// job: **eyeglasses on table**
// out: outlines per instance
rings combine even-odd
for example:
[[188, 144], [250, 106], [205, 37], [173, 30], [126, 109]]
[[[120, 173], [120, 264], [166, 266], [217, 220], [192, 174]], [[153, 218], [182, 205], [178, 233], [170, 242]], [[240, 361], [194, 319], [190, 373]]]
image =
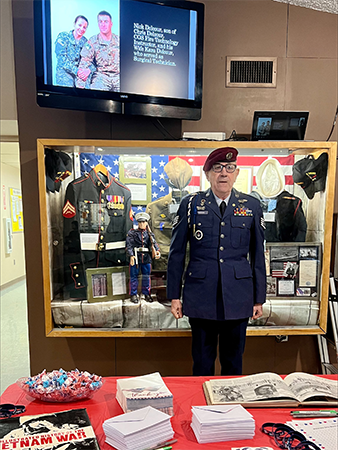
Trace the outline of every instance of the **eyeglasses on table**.
[[264, 433], [274, 438], [275, 443], [279, 448], [289, 450], [321, 450], [316, 444], [312, 442], [307, 440], [305, 436], [301, 433], [282, 423], [277, 423], [267, 422], [262, 425], [261, 430]]
[[4, 404], [0, 404], [0, 418], [9, 418], [15, 415], [17, 415], [25, 412], [25, 407], [24, 405]]

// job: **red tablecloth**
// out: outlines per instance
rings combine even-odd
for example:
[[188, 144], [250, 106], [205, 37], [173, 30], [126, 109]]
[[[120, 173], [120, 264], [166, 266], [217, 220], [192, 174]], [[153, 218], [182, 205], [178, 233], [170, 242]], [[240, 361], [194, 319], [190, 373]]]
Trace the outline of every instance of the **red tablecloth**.
[[[191, 419], [191, 406], [205, 405], [206, 403], [202, 387], [202, 383], [211, 377], [164, 377], [165, 382], [174, 397], [174, 416], [171, 421], [178, 442], [174, 444], [173, 450], [191, 450], [200, 449], [221, 450], [247, 446], [260, 446], [276, 448], [272, 439], [260, 431], [261, 425], [265, 422], [285, 422], [292, 419], [289, 408], [247, 408], [254, 418], [256, 423], [255, 436], [253, 440], [237, 441], [207, 444], [198, 444], [190, 425]], [[1, 397], [1, 403], [26, 404], [26, 415], [49, 413], [78, 408], [86, 408], [95, 432], [102, 450], [112, 450], [111, 446], [105, 443], [105, 437], [102, 427], [103, 421], [111, 417], [122, 414], [122, 410], [115, 398], [116, 390], [116, 380], [122, 377], [110, 377], [104, 379], [105, 383], [99, 391], [94, 394], [93, 398], [84, 401], [68, 403], [53, 403], [43, 402], [30, 398], [15, 384], [8, 387]], [[325, 378], [337, 379], [337, 376], [333, 375]]]

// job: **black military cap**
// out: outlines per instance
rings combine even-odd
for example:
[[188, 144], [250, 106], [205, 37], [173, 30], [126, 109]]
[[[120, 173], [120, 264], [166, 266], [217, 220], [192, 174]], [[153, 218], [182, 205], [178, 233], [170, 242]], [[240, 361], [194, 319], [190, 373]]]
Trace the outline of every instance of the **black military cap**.
[[311, 155], [296, 162], [293, 166], [293, 178], [294, 182], [300, 186], [304, 190], [306, 194], [309, 199], [313, 199], [315, 193], [321, 191], [325, 191], [326, 178], [328, 167], [328, 157], [327, 153], [323, 153], [316, 159]]
[[72, 168], [72, 161], [69, 155], [63, 152], [58, 152], [53, 149], [47, 148], [45, 150], [45, 162], [46, 184], [47, 189], [51, 192], [60, 191], [61, 181], [71, 174]]

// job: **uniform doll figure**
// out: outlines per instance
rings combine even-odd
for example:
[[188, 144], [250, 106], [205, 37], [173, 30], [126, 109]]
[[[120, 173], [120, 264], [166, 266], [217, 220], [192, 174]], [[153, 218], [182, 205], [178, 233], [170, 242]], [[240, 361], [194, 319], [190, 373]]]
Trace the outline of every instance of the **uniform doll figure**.
[[151, 265], [152, 257], [156, 259], [160, 259], [160, 249], [155, 239], [154, 235], [150, 230], [148, 223], [150, 216], [144, 212], [140, 212], [135, 215], [138, 225], [137, 229], [131, 228], [127, 234], [126, 240], [127, 252], [130, 258], [130, 262], [129, 266], [130, 270], [130, 298], [133, 303], [138, 303], [139, 299], [137, 293], [139, 281], [138, 278], [141, 270], [142, 282], [142, 293], [148, 303], [153, 301], [150, 294], [151, 287], [150, 283]]

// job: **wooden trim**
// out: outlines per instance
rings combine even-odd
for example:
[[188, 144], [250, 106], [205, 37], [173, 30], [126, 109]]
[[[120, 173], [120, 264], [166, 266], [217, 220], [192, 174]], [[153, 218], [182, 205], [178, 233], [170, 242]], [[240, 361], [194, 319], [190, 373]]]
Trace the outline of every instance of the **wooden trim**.
[[53, 328], [53, 324], [51, 306], [51, 299], [50, 272], [49, 252], [48, 229], [47, 204], [46, 191], [45, 169], [44, 154], [44, 144], [38, 139], [37, 144], [38, 176], [39, 192], [40, 219], [41, 235], [42, 263], [43, 288], [44, 292], [45, 327], [45, 332], [47, 336]]
[[336, 169], [337, 147], [337, 143], [332, 143], [331, 149], [328, 152], [328, 171], [326, 185], [326, 203], [324, 233], [324, 248], [322, 264], [322, 283], [319, 321], [319, 325], [326, 333], [327, 325], [328, 305], [329, 285], [330, 267], [331, 253], [332, 237], [333, 213], [335, 190]]
[[[124, 337], [191, 337], [191, 333], [190, 329], [170, 329], [161, 330], [149, 329], [145, 330], [137, 329], [115, 329], [114, 331], [102, 328], [53, 328], [47, 336], [48, 337]], [[293, 326], [288, 328], [278, 327], [247, 327], [247, 336], [267, 336], [290, 335], [321, 335], [326, 333], [318, 326], [301, 327]]]
[[84, 140], [38, 139], [37, 146], [39, 192], [42, 258], [45, 319], [45, 332], [47, 337], [188, 337], [192, 335], [189, 329], [168, 329], [162, 330], [146, 329], [126, 329], [88, 328], [55, 328], [52, 320], [49, 250], [44, 159], [44, 150], [45, 146], [53, 147], [58, 150], [68, 151], [75, 147], [82, 147], [82, 151], [92, 151], [96, 147], [111, 147], [115, 149], [124, 148], [195, 149], [211, 149], [232, 145], [239, 149], [263, 150], [268, 149], [287, 149], [296, 155], [304, 155], [313, 154], [316, 158], [323, 152], [328, 152], [329, 161], [326, 191], [325, 229], [324, 238], [322, 272], [321, 295], [319, 322], [317, 326], [267, 327], [248, 327], [247, 336], [305, 335], [318, 335], [325, 334], [328, 310], [328, 300], [329, 278], [332, 235], [332, 225], [337, 149], [337, 142], [311, 142], [241, 141], [235, 142], [223, 141], [136, 141]]

